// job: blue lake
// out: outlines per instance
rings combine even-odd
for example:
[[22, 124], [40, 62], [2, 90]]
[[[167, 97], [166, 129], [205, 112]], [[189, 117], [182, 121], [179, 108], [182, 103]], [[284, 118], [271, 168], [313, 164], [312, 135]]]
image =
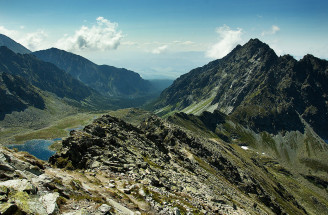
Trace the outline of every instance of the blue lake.
[[[6, 147], [10, 149], [16, 148], [19, 151], [25, 151], [38, 158], [42, 160], [48, 161], [51, 156], [55, 154], [55, 151], [50, 150], [49, 147], [51, 145], [56, 141], [60, 141], [63, 139], [61, 138], [56, 138], [52, 140], [36, 139], [27, 141], [23, 144], [15, 144], [7, 145]], [[70, 132], [70, 131], [75, 130], [82, 130], [84, 126], [78, 126], [80, 127], [64, 129], [66, 130]]]
[[24, 144], [17, 144], [7, 145], [6, 147], [10, 148], [11, 149], [16, 148], [20, 151], [25, 151], [38, 158], [42, 160], [43, 160], [47, 161], [51, 156], [55, 154], [55, 151], [50, 150], [48, 147], [55, 142], [53, 141], [59, 140], [62, 138], [58, 138], [53, 140], [48, 140], [38, 139], [26, 141]]

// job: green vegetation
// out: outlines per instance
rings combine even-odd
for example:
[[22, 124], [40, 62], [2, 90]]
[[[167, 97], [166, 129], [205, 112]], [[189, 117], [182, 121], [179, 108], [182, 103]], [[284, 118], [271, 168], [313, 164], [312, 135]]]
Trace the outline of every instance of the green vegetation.
[[113, 111], [109, 111], [108, 114], [114, 117], [116, 117], [120, 119], [133, 125], [137, 126], [143, 121], [151, 115], [152, 115], [152, 113], [141, 109], [135, 108], [128, 108], [124, 109], [121, 109]]
[[151, 166], [159, 169], [163, 169], [163, 167], [150, 160], [148, 156], [143, 156], [144, 161], [146, 162]]
[[199, 102], [193, 104], [189, 106], [182, 110], [182, 112], [190, 113], [198, 115], [199, 114], [206, 110], [206, 108], [210, 105], [213, 100], [214, 100], [215, 96], [213, 96], [209, 98]]
[[68, 135], [68, 131], [65, 129], [71, 128], [78, 127], [82, 125], [85, 125], [91, 122], [91, 121], [95, 116], [95, 114], [85, 113], [82, 113], [71, 116], [69, 116], [65, 118], [53, 123], [53, 125], [49, 126], [49, 127], [30, 132], [23, 134], [19, 134], [15, 136], [14, 137], [16, 142], [19, 143], [25, 142], [25, 141], [33, 139], [52, 139], [60, 137], [64, 137]]
[[64, 168], [68, 170], [73, 170], [74, 168], [71, 161], [68, 157], [64, 158], [63, 157], [59, 157], [56, 161], [55, 166], [59, 168]]
[[64, 205], [67, 203], [67, 199], [61, 196], [59, 196], [56, 201], [57, 206], [58, 204], [58, 206], [60, 210], [63, 206]]
[[303, 158], [299, 160], [301, 161], [300, 162], [309, 168], [310, 168], [316, 171], [322, 171], [328, 173], [328, 165], [318, 160], [309, 158]]
[[[273, 150], [278, 157], [279, 155], [279, 153], [277, 148], [276, 143], [269, 133], [265, 132], [262, 132], [261, 135], [262, 140], [263, 144], [264, 147], [268, 147], [267, 146]], [[288, 153], [287, 154], [288, 156]], [[289, 157], [288, 158], [289, 160]]]

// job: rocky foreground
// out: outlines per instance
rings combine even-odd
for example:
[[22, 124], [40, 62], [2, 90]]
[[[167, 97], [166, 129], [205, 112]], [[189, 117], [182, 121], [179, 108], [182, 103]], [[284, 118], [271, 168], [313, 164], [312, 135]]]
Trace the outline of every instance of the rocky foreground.
[[70, 136], [62, 142], [62, 149], [49, 160], [50, 164], [39, 160], [25, 153], [15, 152], [4, 148], [0, 148], [0, 214], [328, 214], [328, 202], [325, 193], [328, 186], [319, 188], [296, 175], [271, 158], [251, 150], [246, 151], [237, 145], [225, 143], [218, 139], [202, 138], [155, 116], [151, 116], [137, 127], [109, 115], [105, 115], [86, 127], [81, 131], [72, 131]]

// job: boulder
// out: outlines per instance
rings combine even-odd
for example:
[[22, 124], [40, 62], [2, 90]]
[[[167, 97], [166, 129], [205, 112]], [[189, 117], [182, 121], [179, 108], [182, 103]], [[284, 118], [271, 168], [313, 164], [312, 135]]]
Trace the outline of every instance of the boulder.
[[111, 214], [110, 211], [112, 208], [112, 207], [106, 204], [102, 204], [98, 209], [96, 213], [98, 215], [106, 215]]
[[39, 201], [44, 205], [44, 209], [45, 207], [47, 212], [49, 214], [56, 214], [60, 211], [59, 210], [58, 206], [56, 202], [58, 197], [59, 197], [59, 193], [55, 192], [56, 193], [49, 193], [44, 195], [39, 198]]

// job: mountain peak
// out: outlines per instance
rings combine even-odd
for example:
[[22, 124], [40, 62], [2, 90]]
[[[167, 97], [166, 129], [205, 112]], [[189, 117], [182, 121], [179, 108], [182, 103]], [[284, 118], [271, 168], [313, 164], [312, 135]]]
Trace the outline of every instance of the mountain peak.
[[273, 49], [272, 49], [265, 43], [256, 38], [254, 39], [250, 39], [245, 45], [241, 46], [246, 49], [252, 50], [256, 51], [254, 50], [262, 50], [263, 52], [267, 52], [274, 53]]
[[250, 39], [246, 44], [247, 44], [255, 46], [267, 46], [267, 44], [261, 41], [257, 38], [252, 39], [254, 38]]

